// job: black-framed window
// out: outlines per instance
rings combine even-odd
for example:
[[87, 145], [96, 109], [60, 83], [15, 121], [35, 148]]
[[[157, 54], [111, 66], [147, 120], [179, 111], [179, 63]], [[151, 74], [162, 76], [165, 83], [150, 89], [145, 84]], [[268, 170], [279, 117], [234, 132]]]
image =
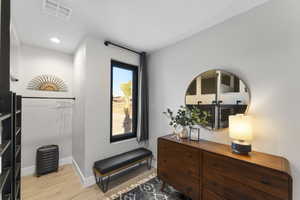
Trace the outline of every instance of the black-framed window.
[[111, 59], [111, 115], [110, 117], [111, 121], [110, 142], [114, 142], [123, 140], [133, 138], [137, 136], [137, 119], [138, 111], [137, 113], [138, 103], [138, 67], [136, 66], [112, 60]]

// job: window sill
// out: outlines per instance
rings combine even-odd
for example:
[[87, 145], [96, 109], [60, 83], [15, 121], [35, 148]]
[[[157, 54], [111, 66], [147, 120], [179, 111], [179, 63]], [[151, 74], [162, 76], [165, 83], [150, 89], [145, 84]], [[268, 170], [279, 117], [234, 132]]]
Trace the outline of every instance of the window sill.
[[135, 137], [133, 138], [126, 139], [119, 141], [109, 143], [112, 144], [119, 144], [127, 142], [136, 141], [137, 143], [137, 138]]

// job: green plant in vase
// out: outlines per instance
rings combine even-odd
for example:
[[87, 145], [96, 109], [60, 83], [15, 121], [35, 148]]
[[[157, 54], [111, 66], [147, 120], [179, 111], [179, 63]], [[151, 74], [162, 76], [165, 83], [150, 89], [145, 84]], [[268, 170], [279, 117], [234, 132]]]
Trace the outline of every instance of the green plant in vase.
[[210, 116], [210, 114], [206, 111], [202, 111], [199, 107], [195, 106], [190, 106], [189, 111], [191, 123], [191, 126], [199, 125], [204, 127], [208, 125], [209, 123], [208, 124], [208, 119]]
[[206, 111], [203, 111], [196, 106], [180, 106], [180, 108], [178, 109], [176, 114], [170, 109], [168, 107], [166, 112], [162, 112], [170, 119], [169, 125], [176, 129], [180, 126], [182, 129], [181, 133], [178, 135], [182, 138], [187, 138], [188, 136], [188, 127], [191, 127], [196, 125], [200, 125], [204, 126], [208, 124], [208, 120], [206, 119], [210, 116], [209, 115]]

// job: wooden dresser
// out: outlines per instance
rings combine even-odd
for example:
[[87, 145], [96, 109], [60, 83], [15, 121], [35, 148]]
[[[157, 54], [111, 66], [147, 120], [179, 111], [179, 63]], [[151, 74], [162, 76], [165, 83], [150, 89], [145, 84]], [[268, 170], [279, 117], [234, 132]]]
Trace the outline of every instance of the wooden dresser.
[[288, 161], [284, 158], [263, 153], [253, 152], [248, 156], [243, 156], [232, 153], [230, 146], [202, 140], [198, 142], [186, 140], [177, 140], [172, 134], [158, 139], [158, 176], [160, 179], [194, 200], [292, 200], [292, 179]]

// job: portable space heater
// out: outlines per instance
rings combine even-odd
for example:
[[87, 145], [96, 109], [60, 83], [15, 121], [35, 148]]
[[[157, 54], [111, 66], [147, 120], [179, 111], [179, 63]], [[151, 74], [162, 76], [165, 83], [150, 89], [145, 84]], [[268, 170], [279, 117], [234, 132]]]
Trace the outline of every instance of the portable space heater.
[[59, 159], [59, 149], [58, 145], [46, 145], [48, 146], [43, 146], [37, 149], [36, 160], [36, 173], [37, 177], [47, 174], [51, 172], [56, 172], [58, 171]]

